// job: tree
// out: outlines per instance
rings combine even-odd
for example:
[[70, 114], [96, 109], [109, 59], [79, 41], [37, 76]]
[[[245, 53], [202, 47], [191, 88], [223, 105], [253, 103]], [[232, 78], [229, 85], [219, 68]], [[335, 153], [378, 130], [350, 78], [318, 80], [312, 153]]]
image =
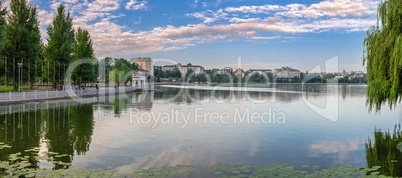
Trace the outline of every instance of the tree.
[[28, 26], [27, 29], [30, 34], [29, 34], [27, 39], [28, 41], [29, 48], [28, 53], [28, 61], [27, 65], [28, 69], [27, 73], [28, 75], [28, 79], [30, 83], [31, 88], [32, 87], [35, 81], [36, 74], [35, 71], [38, 65], [37, 64], [41, 62], [41, 53], [42, 51], [41, 36], [39, 28], [39, 22], [37, 18], [36, 6], [31, 6], [31, 10], [28, 22]]
[[381, 168], [377, 171], [381, 174], [378, 175], [385, 175], [393, 177], [402, 177], [402, 169], [400, 169], [402, 166], [402, 154], [400, 144], [402, 140], [402, 132], [400, 124], [396, 124], [393, 132], [388, 131], [384, 131], [377, 129], [375, 129], [373, 138], [369, 138], [365, 144], [366, 160], [368, 167], [381, 166]]
[[124, 82], [124, 84], [131, 80], [131, 77], [127, 78], [123, 78], [129, 73], [130, 69], [130, 67], [126, 65], [124, 61], [128, 61], [124, 59], [115, 59], [115, 63], [113, 67], [112, 71], [109, 78], [115, 83], [115, 86], [120, 86], [120, 83], [123, 82]]
[[402, 92], [402, 85], [401, 81], [402, 77], [402, 23], [401, 19], [402, 17], [402, 1], [398, 0], [386, 0], [380, 4], [378, 11], [378, 18], [377, 25], [372, 27], [368, 30], [366, 38], [364, 40], [364, 51], [363, 64], [365, 64], [367, 69], [367, 79], [368, 83], [367, 92], [367, 102], [370, 111], [374, 108], [378, 111], [384, 103], [388, 103], [391, 108], [395, 106], [400, 101]]
[[186, 82], [190, 82], [192, 78], [193, 78], [195, 74], [193, 69], [188, 69], [187, 73], [185, 75], [185, 80]]
[[[45, 64], [46, 68], [45, 71], [45, 75], [49, 81], [53, 81], [53, 87], [56, 88], [58, 83], [63, 82], [64, 75], [61, 75], [66, 72], [66, 68], [72, 60], [72, 54], [74, 51], [74, 30], [72, 24], [72, 18], [70, 17], [70, 13], [66, 13], [64, 5], [60, 5], [57, 9], [57, 14], [53, 20], [52, 25], [47, 28], [48, 42], [44, 50]], [[56, 64], [60, 70], [56, 72]]]
[[109, 79], [110, 71], [112, 70], [112, 66], [113, 59], [111, 57], [107, 57], [100, 60], [99, 59], [98, 74], [97, 76], [100, 77], [101, 81], [105, 83], [108, 87], [109, 83]]
[[[7, 26], [6, 19], [7, 12], [6, 8], [3, 7], [3, 1], [0, 1], [0, 52], [2, 52], [0, 56], [0, 64], [2, 71], [5, 71], [6, 66], [7, 67], [4, 59], [3, 50], [6, 43], [6, 24]], [[5, 79], [7, 79], [6, 75], [8, 75], [9, 74], [5, 73]], [[7, 85], [7, 81], [5, 81], [6, 86]]]
[[[119, 67], [118, 70], [122, 73], [120, 74], [124, 74], [120, 77], [120, 81], [126, 83], [130, 82], [132, 81], [132, 77], [127, 76], [127, 75], [129, 72], [134, 70], [133, 68], [137, 67], [136, 66], [134, 62], [134, 65], [129, 63], [131, 62], [123, 58], [119, 58], [121, 59], [115, 59], [115, 61], [119, 61], [119, 63], [120, 63], [118, 67]], [[122, 77], [127, 77], [125, 78]]]
[[39, 23], [37, 19], [37, 14], [35, 6], [28, 5], [26, 0], [12, 0], [10, 6], [11, 13], [6, 16], [8, 21], [6, 29], [6, 43], [4, 53], [9, 60], [7, 68], [8, 68], [14, 78], [13, 82], [15, 91], [17, 87], [18, 75], [18, 68], [17, 64], [19, 63], [23, 64], [21, 68], [22, 81], [30, 81], [32, 86], [34, 79], [33, 75], [35, 70], [34, 69], [35, 64], [39, 57], [41, 49], [39, 26]]
[[170, 76], [168, 77], [176, 78], [177, 78], [177, 79], [182, 77], [182, 75], [179, 69], [175, 68], [174, 70], [170, 72]]
[[249, 83], [266, 83], [267, 81], [265, 77], [264, 76], [264, 75], [258, 73], [254, 73], [254, 75], [253, 73], [249, 79]]
[[[94, 59], [94, 52], [91, 38], [88, 31], [80, 28], [78, 28], [76, 34], [75, 39], [73, 60], [76, 61], [82, 59]], [[86, 63], [87, 64], [82, 64], [78, 66], [74, 69], [72, 77], [74, 81], [75, 84], [87, 83], [91, 81], [94, 81], [95, 77], [94, 64], [90, 64]]]

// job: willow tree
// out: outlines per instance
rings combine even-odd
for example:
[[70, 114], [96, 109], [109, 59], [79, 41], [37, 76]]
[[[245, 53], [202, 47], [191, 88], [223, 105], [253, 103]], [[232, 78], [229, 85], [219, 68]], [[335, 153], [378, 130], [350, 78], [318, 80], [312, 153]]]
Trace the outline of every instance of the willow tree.
[[402, 0], [387, 0], [379, 4], [377, 25], [370, 28], [364, 41], [364, 63], [366, 66], [368, 75], [367, 77], [368, 81], [367, 95], [368, 97], [367, 102], [370, 111], [374, 108], [378, 111], [382, 105], [388, 103], [391, 109], [393, 108], [400, 102], [402, 93], [402, 85], [401, 81], [402, 77]]

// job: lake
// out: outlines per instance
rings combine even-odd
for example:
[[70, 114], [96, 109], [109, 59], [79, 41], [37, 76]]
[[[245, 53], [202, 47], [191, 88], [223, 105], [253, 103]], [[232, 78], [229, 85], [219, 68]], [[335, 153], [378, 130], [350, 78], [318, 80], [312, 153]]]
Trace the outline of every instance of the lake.
[[[206, 175], [204, 167], [221, 163], [263, 166], [284, 163], [297, 167], [304, 165], [318, 165], [322, 168], [330, 168], [347, 165], [359, 167], [367, 167], [366, 143], [375, 136], [387, 131], [394, 132], [394, 127], [402, 121], [402, 108], [399, 106], [391, 110], [386, 106], [379, 112], [369, 112], [366, 103], [366, 85], [330, 85], [314, 84], [303, 86], [296, 84], [278, 84], [274, 86], [268, 85], [250, 85], [248, 89], [225, 86], [192, 85], [183, 87], [176, 85], [165, 85], [155, 86], [156, 91], [98, 98], [87, 98], [84, 103], [60, 100], [0, 107], [0, 141], [13, 147], [0, 150], [0, 161], [7, 161], [10, 155], [34, 148], [38, 149], [27, 155], [36, 158], [29, 160], [33, 167], [62, 169], [60, 168], [115, 169], [117, 175], [127, 175], [136, 170], [155, 168], [162, 168], [179, 165], [193, 165], [198, 168], [194, 175]], [[42, 157], [53, 152], [61, 154], [53, 159], [69, 164], [57, 164]]]

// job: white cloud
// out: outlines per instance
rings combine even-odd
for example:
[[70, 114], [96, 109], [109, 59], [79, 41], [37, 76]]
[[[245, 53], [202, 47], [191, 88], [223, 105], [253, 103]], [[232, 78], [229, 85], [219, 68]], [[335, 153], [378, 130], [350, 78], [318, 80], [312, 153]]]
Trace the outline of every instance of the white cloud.
[[[376, 22], [375, 15], [376, 1], [367, 2], [363, 0], [326, 0], [312, 5], [290, 4], [282, 6], [276, 5], [250, 6], [230, 7], [214, 11], [210, 10], [185, 14], [203, 21], [199, 24], [190, 24], [179, 26], [161, 26], [145, 31], [131, 31], [129, 27], [118, 24], [110, 20], [126, 15], [122, 13], [117, 13], [120, 8], [120, 1], [98, 0], [90, 1], [64, 0], [64, 4], [71, 9], [75, 8], [73, 19], [74, 26], [88, 29], [93, 40], [95, 52], [97, 57], [120, 55], [129, 55], [159, 51], [181, 50], [194, 45], [219, 41], [226, 41], [243, 40], [247, 41], [280, 40], [290, 38], [296, 34], [310, 32], [321, 32], [337, 30], [346, 31], [364, 31]], [[54, 11], [38, 10], [38, 17], [41, 22], [41, 27], [45, 27], [52, 22]], [[135, 10], [146, 8], [147, 1], [130, 0], [124, 8]], [[142, 17], [132, 18], [133, 23], [141, 23]], [[256, 13], [270, 14], [264, 17], [252, 15]], [[53, 6], [61, 1], [53, 0], [49, 6]], [[240, 12], [247, 13], [237, 16], [233, 12]], [[133, 7], [145, 3], [144, 7], [139, 6]], [[198, 0], [193, 3], [202, 4]]]
[[234, 17], [230, 19], [229, 22], [234, 23], [244, 23], [257, 22], [261, 20], [258, 18], [240, 18]]
[[253, 36], [251, 37], [250, 38], [250, 39], [255, 40], [270, 40], [282, 38], [279, 36], [268, 36], [270, 37], [264, 36]]
[[231, 7], [227, 7], [225, 10], [225, 11], [230, 12], [234, 12], [251, 13], [255, 14], [262, 13], [270, 13], [274, 11], [285, 10], [286, 8], [282, 6], [276, 5], [263, 5], [261, 6], [249, 6]]
[[194, 0], [192, 4], [192, 7], [197, 8], [198, 6], [199, 0]]
[[207, 10], [207, 11], [191, 13], [187, 14], [187, 16], [190, 16], [203, 20], [203, 23], [211, 23], [221, 19], [226, 19], [228, 15], [228, 14], [223, 11], [223, 9], [219, 9], [219, 10], [215, 12], [211, 10]]
[[115, 11], [119, 9], [120, 5], [119, 6], [119, 1], [103, 0], [96, 0], [91, 3], [88, 4], [88, 8], [87, 10], [91, 11], [102, 12], [106, 12]]
[[138, 10], [145, 9], [147, 6], [147, 1], [145, 0], [139, 0], [141, 1], [135, 0], [130, 0], [125, 7], [128, 10]]
[[202, 7], [206, 8], [209, 4], [208, 2], [202, 2]]
[[77, 0], [64, 0], [62, 1], [67, 3], [74, 4], [75, 4], [79, 1]]
[[85, 8], [80, 12], [82, 16], [78, 18], [82, 18], [89, 22], [90, 21], [100, 18], [106, 19], [110, 19], [115, 18], [120, 16], [113, 15], [110, 13], [117, 11], [120, 7], [119, 2], [120, 4], [119, 0], [114, 1], [106, 0], [96, 0], [92, 2], [84, 4], [85, 5], [81, 8]]
[[39, 20], [41, 25], [43, 26], [47, 26], [51, 24], [53, 20], [55, 14], [53, 12], [49, 12], [44, 10], [38, 10], [38, 20]]
[[343, 17], [352, 16], [359, 17], [371, 15], [375, 14], [379, 1], [375, 0], [324, 0], [324, 1], [317, 3], [309, 5], [301, 4], [289, 4], [284, 6], [280, 5], [268, 5], [270, 4], [259, 6], [251, 6], [229, 7], [225, 8], [225, 11], [230, 12], [236, 12], [256, 14], [271, 14], [289, 17], [308, 18], [316, 18], [325, 16], [332, 17]]

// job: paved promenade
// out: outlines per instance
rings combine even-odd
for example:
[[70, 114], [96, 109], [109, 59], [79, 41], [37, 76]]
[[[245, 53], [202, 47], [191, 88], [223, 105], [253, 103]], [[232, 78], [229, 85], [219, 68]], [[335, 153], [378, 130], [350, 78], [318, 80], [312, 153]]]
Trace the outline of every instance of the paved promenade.
[[112, 87], [95, 89], [97, 88], [87, 88], [84, 90], [74, 90], [76, 89], [71, 90], [67, 89], [68, 90], [48, 91], [38, 91], [20, 92], [16, 92], [0, 93], [0, 104], [5, 104], [17, 102], [32, 101], [37, 101], [55, 99], [69, 98], [78, 97], [86, 97], [100, 95], [125, 93], [137, 91], [139, 89], [129, 86], [131, 87], [118, 87], [116, 88]]

